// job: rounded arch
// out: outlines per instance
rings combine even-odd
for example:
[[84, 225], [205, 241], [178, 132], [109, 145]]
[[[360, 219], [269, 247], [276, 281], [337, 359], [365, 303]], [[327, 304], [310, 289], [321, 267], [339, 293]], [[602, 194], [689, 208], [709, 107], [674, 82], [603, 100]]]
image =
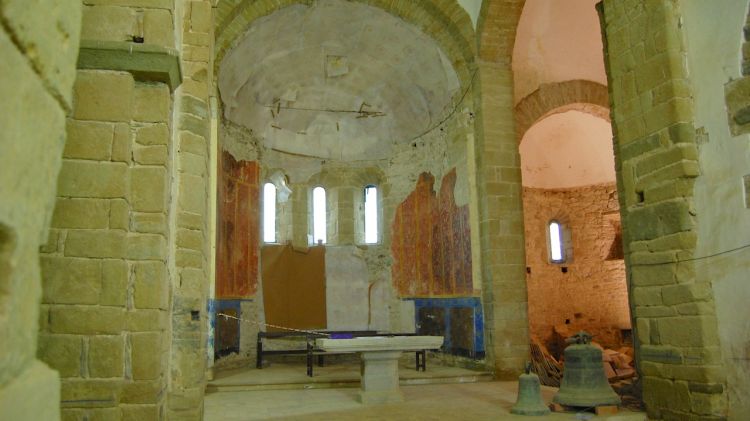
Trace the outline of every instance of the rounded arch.
[[478, 55], [483, 61], [510, 64], [514, 46], [517, 26], [526, 0], [512, 0], [498, 1], [484, 0], [482, 6], [477, 26]]
[[519, 142], [531, 126], [538, 121], [550, 115], [573, 110], [580, 111], [610, 121], [609, 99], [607, 87], [595, 82], [584, 80], [574, 80], [563, 82], [544, 84], [531, 94], [522, 99], [514, 108], [514, 114], [517, 137]]
[[[423, 0], [416, 2], [394, 2], [390, 0], [354, 0], [360, 3], [380, 8], [393, 15], [417, 27], [436, 41], [450, 61], [459, 77], [463, 88], [469, 85], [476, 66], [475, 64], [476, 48], [474, 41], [475, 35], [471, 19], [464, 9], [455, 1]], [[236, 42], [245, 32], [251, 23], [257, 19], [271, 14], [276, 11], [295, 4], [311, 5], [313, 0], [219, 0], [215, 17], [215, 70], [219, 66], [223, 58]]]

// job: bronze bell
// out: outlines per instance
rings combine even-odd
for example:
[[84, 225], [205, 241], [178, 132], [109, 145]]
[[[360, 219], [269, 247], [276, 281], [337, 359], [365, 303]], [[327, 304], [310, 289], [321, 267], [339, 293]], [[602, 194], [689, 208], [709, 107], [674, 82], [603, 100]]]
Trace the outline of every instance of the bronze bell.
[[565, 341], [572, 344], [564, 350], [564, 370], [560, 388], [558, 392], [553, 398], [553, 402], [563, 405], [578, 407], [589, 407], [613, 405], [619, 405], [621, 400], [611, 387], [608, 381], [603, 367], [601, 350], [590, 344], [591, 335], [582, 331]]
[[551, 412], [542, 400], [539, 377], [536, 374], [531, 372], [531, 363], [527, 363], [526, 372], [519, 377], [518, 397], [516, 403], [511, 410], [511, 413], [523, 415], [545, 415]]

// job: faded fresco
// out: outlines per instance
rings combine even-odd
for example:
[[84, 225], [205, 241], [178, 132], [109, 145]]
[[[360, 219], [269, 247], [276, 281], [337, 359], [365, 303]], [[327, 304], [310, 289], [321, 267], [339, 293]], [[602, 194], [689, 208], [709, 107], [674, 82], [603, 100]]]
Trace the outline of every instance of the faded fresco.
[[428, 173], [422, 173], [413, 192], [397, 207], [392, 228], [392, 250], [394, 261], [392, 272], [394, 285], [402, 297], [468, 296], [472, 294], [471, 244], [468, 205], [456, 207], [453, 193], [456, 181], [456, 172], [454, 168], [444, 176], [438, 196], [434, 190], [434, 176]]
[[221, 159], [218, 212], [217, 257], [216, 299], [253, 297], [257, 289], [258, 275], [259, 249], [259, 166], [257, 161], [236, 161], [229, 153], [224, 152]]

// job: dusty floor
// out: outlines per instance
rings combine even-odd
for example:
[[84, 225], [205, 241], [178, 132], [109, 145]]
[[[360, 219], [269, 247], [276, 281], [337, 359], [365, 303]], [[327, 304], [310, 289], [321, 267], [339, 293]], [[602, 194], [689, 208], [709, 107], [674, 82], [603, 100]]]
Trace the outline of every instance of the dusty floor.
[[[458, 368], [429, 365], [426, 373], [417, 373], [412, 366], [401, 365], [401, 388], [405, 398], [404, 403], [370, 406], [364, 406], [357, 401], [358, 385], [358, 372], [356, 364], [338, 364], [316, 369], [316, 374], [312, 379], [305, 377], [303, 365], [276, 363], [262, 370], [251, 369], [230, 371], [218, 374], [216, 380], [210, 383], [205, 400], [205, 421], [234, 421], [279, 419], [296, 420], [532, 420], [576, 420], [601, 419], [624, 421], [645, 421], [645, 414], [621, 410], [616, 416], [596, 417], [591, 412], [554, 414], [543, 417], [528, 417], [513, 415], [509, 412], [516, 400], [517, 382], [489, 382], [486, 374]], [[543, 394], [545, 402], [549, 402], [557, 389], [544, 387]]]

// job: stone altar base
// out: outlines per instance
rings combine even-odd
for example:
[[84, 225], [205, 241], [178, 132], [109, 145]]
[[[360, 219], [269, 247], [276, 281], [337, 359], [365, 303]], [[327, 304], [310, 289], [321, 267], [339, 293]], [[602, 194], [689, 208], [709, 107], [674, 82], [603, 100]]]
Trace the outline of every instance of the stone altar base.
[[376, 404], [398, 402], [402, 402], [404, 399], [399, 387], [398, 368], [398, 362], [402, 352], [400, 351], [383, 351], [379, 352], [361, 352], [361, 390], [359, 394], [359, 401], [364, 404]]

